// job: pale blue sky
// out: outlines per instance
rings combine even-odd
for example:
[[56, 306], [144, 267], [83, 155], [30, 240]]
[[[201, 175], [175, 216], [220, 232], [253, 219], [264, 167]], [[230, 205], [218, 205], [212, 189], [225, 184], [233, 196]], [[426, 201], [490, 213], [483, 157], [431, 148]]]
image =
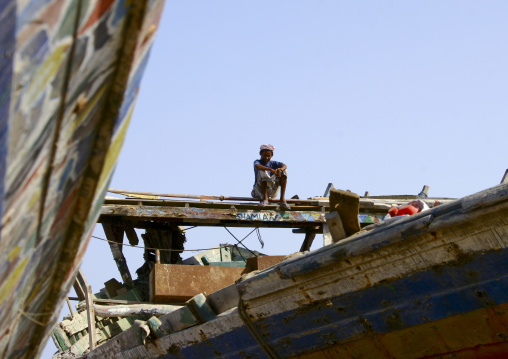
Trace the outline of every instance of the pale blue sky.
[[[249, 196], [253, 181], [252, 163], [258, 156], [259, 144], [270, 143], [276, 146], [274, 159], [289, 165], [288, 196], [297, 194], [302, 198], [323, 194], [328, 182], [363, 195], [367, 189], [371, 195], [396, 194], [417, 194], [425, 184], [430, 186], [430, 196], [461, 197], [498, 184], [508, 165], [505, 160], [508, 125], [508, 74], [506, 67], [508, 56], [508, 1], [265, 1], [167, 1], [123, 150], [111, 184], [113, 188], [143, 191], [216, 195]], [[120, 278], [107, 243], [92, 239], [82, 267], [95, 292], [111, 277]], [[249, 247], [270, 254], [286, 254], [298, 251], [304, 237], [287, 230], [261, 229], [266, 248], [262, 249], [254, 236], [245, 241]], [[186, 248], [203, 248], [234, 241], [223, 228], [188, 231]], [[132, 275], [141, 264], [142, 249], [125, 249]], [[249, 230], [233, 229], [233, 233], [243, 236]], [[322, 238], [317, 237], [313, 249], [322, 245]], [[43, 357], [55, 351], [50, 343]], [[101, 229], [96, 229], [95, 235], [105, 238]]]

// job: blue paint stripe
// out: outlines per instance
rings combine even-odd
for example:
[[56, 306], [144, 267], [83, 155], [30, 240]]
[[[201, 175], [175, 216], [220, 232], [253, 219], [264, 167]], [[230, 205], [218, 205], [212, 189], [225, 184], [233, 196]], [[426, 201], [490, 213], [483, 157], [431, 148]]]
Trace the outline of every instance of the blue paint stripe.
[[477, 254], [475, 258], [468, 263], [460, 265], [456, 263], [437, 267], [426, 272], [417, 273], [402, 279], [345, 295], [274, 316], [255, 322], [266, 337], [271, 339], [270, 346], [280, 349], [279, 355], [284, 356], [297, 354], [313, 346], [325, 347], [331, 342], [338, 342], [358, 336], [362, 332], [370, 332], [385, 333], [433, 321], [487, 307], [508, 302], [508, 249], [484, 254]]
[[179, 358], [213, 358], [217, 357], [240, 358], [265, 359], [266, 355], [259, 346], [246, 327], [242, 326], [234, 330], [212, 338], [181, 349], [178, 351], [174, 349], [174, 353], [164, 355], [160, 358], [170, 359]]
[[[320, 349], [350, 339], [373, 333], [385, 333], [504, 303], [508, 303], [508, 249], [477, 255], [466, 263], [450, 263], [425, 272], [416, 273], [405, 278], [376, 286], [280, 314], [255, 322], [263, 336], [281, 358]], [[265, 357], [252, 336], [244, 326], [232, 331], [185, 348], [178, 353], [167, 355], [163, 358], [196, 357], [261, 358]]]

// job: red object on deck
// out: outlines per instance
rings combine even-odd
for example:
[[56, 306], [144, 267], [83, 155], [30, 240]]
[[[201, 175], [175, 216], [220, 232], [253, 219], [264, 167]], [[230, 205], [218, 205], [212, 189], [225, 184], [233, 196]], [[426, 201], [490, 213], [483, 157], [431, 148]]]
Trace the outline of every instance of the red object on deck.
[[415, 214], [419, 212], [419, 209], [415, 207], [412, 205], [405, 205], [398, 208], [397, 216], [406, 215], [406, 214], [411, 215]]
[[420, 209], [412, 205], [408, 204], [409, 205], [404, 205], [399, 207], [395, 207], [395, 206], [389, 209], [388, 213], [389, 213], [391, 217], [406, 215], [412, 215], [417, 213], [420, 212]]

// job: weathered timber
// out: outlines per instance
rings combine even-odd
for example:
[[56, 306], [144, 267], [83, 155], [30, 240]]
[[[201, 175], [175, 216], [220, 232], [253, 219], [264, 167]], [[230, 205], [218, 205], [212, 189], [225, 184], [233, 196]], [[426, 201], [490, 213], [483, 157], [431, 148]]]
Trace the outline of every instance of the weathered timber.
[[305, 233], [305, 235], [304, 240], [300, 249], [300, 252], [309, 251], [315, 238], [317, 232], [313, 230], [307, 230]]
[[92, 298], [93, 296], [92, 291], [90, 286], [87, 286], [87, 291], [85, 292], [86, 296], [86, 303], [87, 317], [88, 325], [89, 341], [89, 345], [90, 351], [94, 349], [97, 342], [95, 327], [95, 316], [93, 303]]
[[70, 301], [68, 297], [66, 297], [66, 301], [69, 309], [69, 311], [72, 317], [74, 314], [74, 312], [70, 303]]
[[[129, 194], [144, 193], [152, 195], [140, 195], [139, 199], [129, 198], [125, 199], [119, 198], [107, 198], [105, 204], [132, 203], [130, 204], [143, 203], [161, 204], [170, 203], [173, 205], [177, 203], [200, 203], [205, 206], [210, 204], [219, 205], [257, 205], [258, 199], [250, 197], [214, 196], [207, 196], [182, 194], [182, 195], [132, 191], [122, 193], [126, 195]], [[382, 207], [383, 204], [393, 205], [394, 204], [402, 204], [417, 199], [421, 199], [429, 205], [431, 205], [437, 200], [442, 203], [447, 203], [456, 200], [455, 198], [433, 197], [425, 198], [421, 198], [417, 195], [389, 195], [373, 196], [367, 195], [366, 198], [360, 198], [360, 204], [361, 208], [368, 205], [378, 204]], [[293, 198], [285, 200], [289, 203], [300, 204], [306, 206], [328, 206], [328, 198], [324, 197], [314, 197], [307, 199], [295, 199]], [[160, 197], [183, 198], [192, 199], [194, 201], [170, 199], [163, 199]], [[255, 202], [253, 203], [245, 203], [231, 202], [227, 203], [223, 201], [234, 201]], [[269, 199], [270, 203], [278, 203], [279, 199]]]
[[187, 301], [186, 304], [189, 309], [196, 319], [197, 319], [198, 323], [204, 323], [208, 321], [216, 318], [216, 314], [207, 302], [207, 298], [203, 293], [199, 293]]
[[119, 225], [112, 223], [102, 223], [103, 228], [111, 250], [118, 269], [120, 273], [124, 283], [133, 286], [133, 281], [124, 256], [122, 252], [123, 234], [123, 229]]
[[326, 216], [327, 225], [330, 233], [332, 237], [332, 242], [337, 242], [342, 239], [346, 238], [346, 234], [341, 217], [337, 211], [332, 211], [334, 212], [327, 213]]
[[74, 287], [77, 297], [78, 295], [79, 300], [85, 300], [86, 296], [86, 292], [88, 284], [80, 268], [77, 273], [76, 278], [73, 284], [73, 289]]
[[[360, 223], [358, 218], [360, 203], [360, 197], [356, 194], [352, 192], [332, 189], [330, 193], [330, 211], [337, 211], [342, 223], [346, 235], [349, 236], [360, 231]], [[334, 233], [338, 236], [338, 232]], [[333, 237], [333, 233], [331, 230], [332, 235]]]
[[[190, 199], [209, 200], [217, 200], [222, 201], [226, 200], [241, 201], [259, 201], [259, 198], [247, 197], [221, 196], [200, 195], [184, 194], [160, 193], [152, 192], [130, 191], [109, 188], [107, 192], [114, 193], [124, 195], [130, 197], [136, 197], [148, 199], [160, 199], [161, 197], [182, 198]], [[299, 202], [302, 200], [296, 199], [288, 199], [287, 202]], [[280, 201], [277, 199], [269, 199], [269, 202], [276, 203]]]
[[323, 211], [289, 211], [281, 212], [273, 210], [260, 209], [252, 210], [223, 208], [172, 207], [165, 206], [123, 205], [104, 205], [102, 209], [99, 221], [104, 224], [112, 220], [116, 217], [128, 218], [134, 220], [147, 219], [171, 222], [177, 223], [181, 225], [211, 225], [215, 224], [231, 226], [281, 227], [286, 228], [318, 225], [325, 222]]
[[[105, 305], [93, 304], [93, 309], [96, 316], [105, 317], [124, 317], [144, 315], [157, 316], [164, 315], [170, 313], [175, 310], [182, 307], [179, 305], [166, 305], [155, 303], [157, 304], [148, 304], [144, 303], [142, 304], [116, 305]], [[78, 306], [78, 308], [82, 307], [81, 302]]]
[[[121, 300], [117, 299], [109, 299], [93, 298], [93, 303], [111, 304], [115, 305], [116, 304], [123, 304], [127, 305], [136, 304], [159, 304], [157, 303], [153, 303], [142, 301]], [[68, 297], [70, 300], [79, 301], [78, 306], [78, 307], [82, 307], [83, 306], [85, 302], [84, 301], [80, 301], [79, 298], [75, 297]]]
[[129, 244], [134, 245], [138, 245], [139, 241], [138, 237], [131, 222], [129, 221], [123, 221], [123, 223], [122, 224], [129, 242]]

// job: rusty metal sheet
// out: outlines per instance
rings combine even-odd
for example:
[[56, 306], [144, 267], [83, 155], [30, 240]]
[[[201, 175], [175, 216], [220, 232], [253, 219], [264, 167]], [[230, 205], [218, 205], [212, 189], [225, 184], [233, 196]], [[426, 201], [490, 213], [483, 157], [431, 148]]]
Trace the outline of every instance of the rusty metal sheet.
[[257, 256], [259, 257], [255, 257], [247, 258], [247, 264], [246, 266], [249, 271], [259, 270], [263, 270], [279, 263], [284, 260], [285, 256]]
[[155, 302], [183, 302], [203, 292], [211, 293], [228, 286], [234, 283], [242, 274], [246, 273], [246, 268], [240, 267], [225, 267], [203, 266], [166, 264], [156, 264], [153, 269], [150, 275], [151, 290], [150, 291], [150, 301]]

